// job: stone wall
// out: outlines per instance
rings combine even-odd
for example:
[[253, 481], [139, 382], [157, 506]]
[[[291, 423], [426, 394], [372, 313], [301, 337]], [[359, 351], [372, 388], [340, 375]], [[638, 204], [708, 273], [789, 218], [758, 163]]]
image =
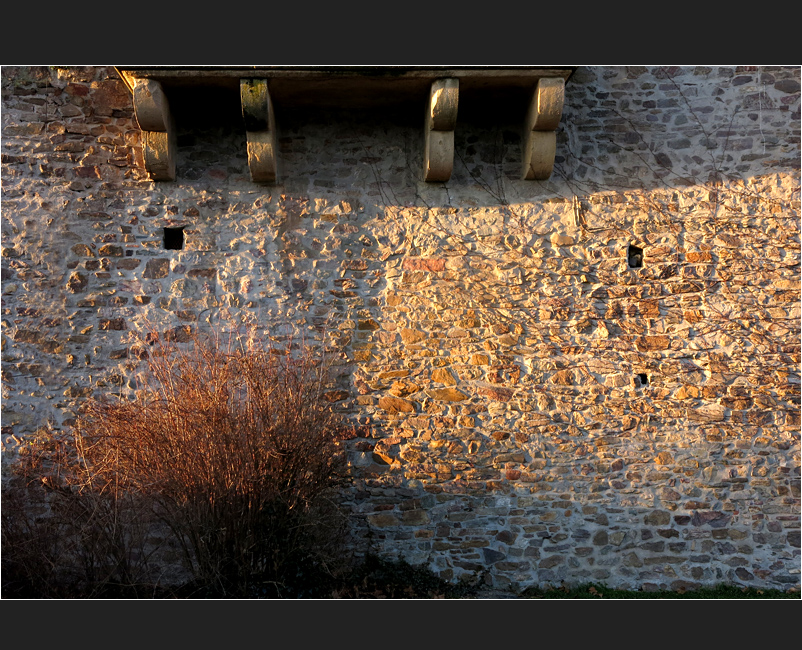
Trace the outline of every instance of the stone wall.
[[[377, 553], [427, 564], [448, 580], [483, 570], [497, 586], [600, 581], [616, 587], [683, 587], [724, 582], [782, 588], [799, 585], [800, 547], [800, 69], [752, 67], [579, 68], [567, 83], [554, 173], [549, 181], [520, 181], [520, 121], [515, 109], [459, 107], [453, 175], [448, 183], [421, 183], [423, 117], [353, 111], [278, 111], [281, 179], [271, 187], [250, 182], [243, 125], [225, 109], [177, 116], [176, 182], [149, 182], [129, 93], [113, 68], [2, 68], [2, 161], [2, 433], [6, 465], [20, 441], [43, 426], [65, 427], [85, 396], [125, 388], [138, 362], [137, 341], [149, 332], [179, 335], [188, 327], [255, 328], [280, 340], [293, 336], [334, 352], [335, 375], [328, 396], [357, 426], [349, 447], [355, 478], [350, 497], [355, 533]], [[164, 227], [184, 228], [184, 249], [164, 250]]]

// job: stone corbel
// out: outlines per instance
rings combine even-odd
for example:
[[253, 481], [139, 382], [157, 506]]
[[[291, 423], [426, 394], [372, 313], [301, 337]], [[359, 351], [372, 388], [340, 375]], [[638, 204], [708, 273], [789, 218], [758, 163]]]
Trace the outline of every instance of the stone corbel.
[[424, 180], [428, 182], [444, 182], [449, 180], [453, 169], [454, 145], [454, 130], [456, 122], [458, 105], [459, 80], [455, 78], [435, 80], [431, 86], [429, 103], [426, 115], [424, 161]]
[[136, 118], [143, 135], [143, 145], [145, 168], [152, 180], [159, 181], [175, 181], [175, 163], [174, 159], [175, 141], [175, 128], [167, 99], [160, 83], [154, 80], [139, 78], [134, 80], [133, 91], [133, 103]]
[[565, 82], [563, 78], [543, 78], [538, 81], [529, 107], [524, 130], [522, 157], [523, 169], [523, 180], [547, 180], [552, 173], [556, 151], [556, 135], [555, 131], [559, 124], [564, 104], [564, 90]]
[[252, 181], [262, 183], [275, 183], [278, 174], [277, 161], [276, 126], [273, 108], [266, 79], [240, 79], [240, 88], [242, 111], [246, 129], [248, 162]]

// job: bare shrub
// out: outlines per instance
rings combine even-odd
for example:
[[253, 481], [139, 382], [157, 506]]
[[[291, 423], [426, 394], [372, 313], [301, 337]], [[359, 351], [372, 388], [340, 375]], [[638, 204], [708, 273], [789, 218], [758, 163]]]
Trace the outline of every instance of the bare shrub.
[[[181, 553], [194, 590], [183, 590], [183, 595], [232, 596], [278, 596], [301, 593], [337, 563], [346, 523], [336, 501], [345, 472], [345, 457], [340, 442], [345, 428], [323, 397], [327, 372], [320, 358], [304, 347], [299, 353], [256, 345], [240, 346], [213, 336], [193, 336], [187, 344], [150, 338], [153, 344], [132, 398], [107, 397], [86, 402], [65, 448], [36, 463], [44, 485], [53, 485], [72, 494], [107, 495], [116, 509], [133, 513], [137, 525], [162, 524]], [[131, 536], [120, 540], [120, 547], [129, 550]]]
[[85, 464], [80, 461], [72, 436], [44, 428], [26, 446], [12, 476], [4, 486], [2, 518], [2, 581], [4, 597], [91, 597], [139, 595], [150, 590], [153, 579], [150, 574], [145, 549], [148, 529], [139, 494], [121, 492], [118, 483], [99, 487]]

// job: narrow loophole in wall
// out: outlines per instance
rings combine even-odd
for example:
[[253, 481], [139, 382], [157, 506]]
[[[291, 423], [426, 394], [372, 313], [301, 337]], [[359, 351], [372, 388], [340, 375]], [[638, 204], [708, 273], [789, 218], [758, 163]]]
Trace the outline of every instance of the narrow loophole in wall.
[[649, 382], [647, 373], [638, 373], [637, 376], [639, 380], [641, 386], [647, 386]]
[[182, 250], [184, 243], [184, 227], [178, 227], [172, 228], [170, 227], [164, 227], [163, 244], [165, 250]]
[[628, 266], [631, 268], [643, 268], [643, 249], [634, 245], [630, 244], [628, 247], [627, 254]]

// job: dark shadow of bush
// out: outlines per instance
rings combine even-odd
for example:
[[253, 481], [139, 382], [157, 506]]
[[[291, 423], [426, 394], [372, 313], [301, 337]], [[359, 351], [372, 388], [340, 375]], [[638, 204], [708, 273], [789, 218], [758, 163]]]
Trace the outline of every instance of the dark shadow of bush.
[[[250, 342], [245, 346], [213, 336], [168, 341], [151, 336], [152, 346], [137, 351], [146, 361], [133, 396], [88, 399], [71, 431], [45, 431], [27, 444], [4, 491], [3, 532], [3, 594], [31, 597], [100, 597], [139, 592], [187, 597], [305, 597], [341, 569], [347, 520], [339, 505], [340, 489], [348, 477], [342, 440], [347, 429], [323, 396], [327, 386], [326, 363], [310, 350], [288, 346], [280, 350]], [[159, 579], [165, 545], [178, 551], [186, 577], [175, 588]]]

